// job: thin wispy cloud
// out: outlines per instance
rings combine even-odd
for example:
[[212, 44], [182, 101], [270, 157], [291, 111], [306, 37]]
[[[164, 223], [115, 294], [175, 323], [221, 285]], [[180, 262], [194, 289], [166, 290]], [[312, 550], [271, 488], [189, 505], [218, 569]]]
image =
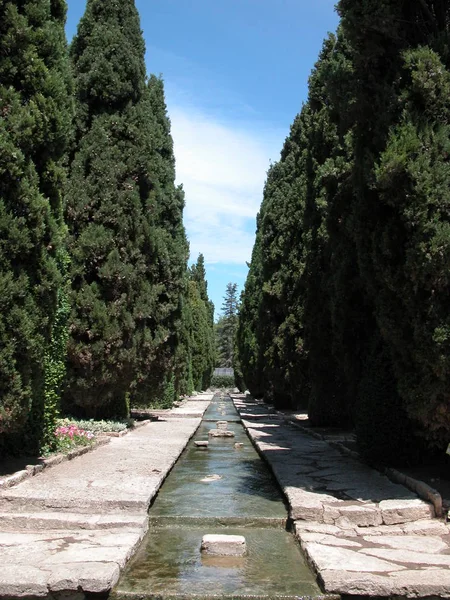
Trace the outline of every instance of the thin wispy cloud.
[[189, 104], [185, 106], [170, 103], [168, 98], [175, 149], [178, 182], [183, 183], [186, 194], [185, 223], [191, 247], [191, 258], [195, 259], [201, 251], [207, 263], [242, 264], [250, 259], [254, 238], [255, 218], [260, 206], [266, 174], [271, 159], [276, 161], [281, 146], [282, 132], [263, 128], [251, 123], [245, 129], [240, 122], [222, 122], [216, 117]]

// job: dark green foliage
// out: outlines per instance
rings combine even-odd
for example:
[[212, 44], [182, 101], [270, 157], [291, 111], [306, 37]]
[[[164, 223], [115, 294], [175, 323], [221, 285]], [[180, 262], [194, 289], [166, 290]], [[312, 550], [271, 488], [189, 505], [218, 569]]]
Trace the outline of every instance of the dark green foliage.
[[262, 355], [257, 334], [259, 308], [261, 301], [261, 243], [259, 227], [261, 212], [257, 217], [257, 228], [255, 241], [252, 253], [252, 257], [244, 289], [241, 295], [236, 336], [237, 346], [242, 374], [245, 385], [254, 397], [259, 398], [263, 396], [264, 390], [264, 385], [262, 373]]
[[[340, 30], [336, 36], [332, 35], [324, 42], [323, 50], [309, 81], [309, 119], [306, 126], [308, 154], [305, 166], [307, 181], [305, 192], [304, 235], [304, 318], [305, 341], [309, 359], [310, 394], [309, 401], [309, 416], [312, 423], [318, 425], [344, 425], [349, 421], [353, 396], [349, 390], [345, 360], [349, 356], [344, 346], [351, 343], [350, 351], [353, 355], [355, 340], [345, 339], [353, 332], [353, 326], [347, 327], [357, 317], [358, 303], [353, 303], [348, 296], [357, 292], [351, 279], [356, 260], [353, 248], [348, 238], [346, 215], [351, 189], [349, 183], [352, 161], [349, 145], [350, 131], [349, 104], [352, 100], [352, 68], [351, 53]], [[351, 380], [355, 375], [356, 364], [351, 359]]]
[[228, 283], [226, 289], [222, 307], [222, 312], [215, 326], [216, 352], [216, 367], [230, 368], [233, 366], [236, 334], [238, 323], [238, 311], [237, 284], [233, 283]]
[[224, 388], [229, 389], [235, 387], [235, 381], [234, 376], [218, 375], [213, 375], [211, 381], [211, 388]]
[[147, 318], [143, 321], [144, 333], [140, 353], [139, 375], [136, 379], [132, 396], [133, 400], [141, 403], [159, 395], [158, 389], [161, 383], [167, 389], [167, 378], [171, 379], [170, 373], [175, 372], [175, 397], [186, 392], [186, 371], [189, 363], [188, 344], [184, 321], [187, 292], [186, 270], [189, 250], [183, 223], [184, 195], [182, 188], [175, 185], [175, 161], [169, 120], [165, 102], [163, 81], [151, 75], [148, 84], [150, 108], [153, 120], [147, 123], [147, 145], [144, 152], [148, 162], [145, 166], [145, 184], [149, 195], [148, 212], [152, 212], [152, 206], [156, 206], [156, 213], [153, 217], [153, 230], [149, 232], [144, 253], [147, 261], [148, 279], [156, 299]]
[[246, 389], [246, 385], [244, 379], [242, 368], [239, 355], [238, 342], [237, 334], [238, 328], [236, 330], [234, 341], [234, 347], [233, 362], [232, 367], [233, 369], [235, 386], [243, 393]]
[[429, 440], [442, 448], [446, 447], [450, 428], [450, 399], [448, 388], [450, 377], [450, 317], [448, 301], [450, 290], [449, 266], [450, 256], [450, 125], [450, 74], [438, 55], [428, 47], [405, 52], [405, 67], [399, 87], [404, 110], [398, 124], [391, 131], [386, 145], [375, 171], [377, 189], [385, 217], [380, 223], [372, 239], [372, 252], [374, 263], [372, 281], [377, 290], [375, 300], [377, 320], [391, 354], [392, 363], [405, 409], [411, 418], [418, 420], [426, 430]]
[[380, 339], [374, 339], [366, 359], [358, 391], [360, 400], [356, 417], [356, 431], [359, 449], [364, 457], [373, 464], [407, 465], [420, 463], [426, 455], [426, 450], [423, 438], [417, 435], [418, 426], [409, 419], [396, 388], [396, 383], [392, 368], [391, 362], [385, 347]]
[[343, 20], [337, 34], [326, 41], [309, 83], [309, 99], [290, 131], [279, 162], [269, 169], [249, 274], [242, 300], [237, 340], [243, 377], [251, 392], [282, 405], [308, 401], [311, 422], [320, 425], [356, 424], [359, 444], [365, 456], [373, 462], [411, 463], [447, 446], [450, 433], [449, 364], [450, 349], [449, 284], [450, 232], [448, 194], [450, 183], [450, 64], [449, 41], [450, 5], [443, 0], [414, 0], [405, 4], [392, 0], [341, 0], [338, 6]]
[[47, 348], [45, 356], [45, 371], [44, 390], [45, 398], [43, 420], [43, 434], [41, 440], [41, 451], [49, 452], [57, 449], [57, 441], [54, 434], [56, 421], [60, 414], [62, 392], [66, 374], [66, 354], [69, 335], [68, 328], [68, 321], [70, 314], [70, 307], [69, 300], [70, 286], [69, 275], [70, 260], [66, 247], [61, 247], [58, 251], [56, 258], [61, 277], [57, 297], [56, 311], [54, 317], [49, 347]]
[[133, 0], [103, 2], [99, 0], [89, 0], [71, 49], [77, 92], [77, 141], [72, 159], [67, 207], [67, 219], [70, 231], [72, 294], [71, 337], [69, 341], [69, 374], [65, 406], [73, 412], [100, 417], [124, 416], [127, 411], [128, 399], [134, 404], [147, 405], [166, 396], [169, 374], [174, 368], [181, 327], [182, 303], [188, 249], [182, 222], [184, 199], [183, 191], [175, 186], [175, 163], [162, 81], [154, 76], [145, 82], [144, 47], [138, 16]]
[[[449, 135], [449, 83], [448, 28], [450, 9], [447, 2], [415, 1], [405, 4], [390, 1], [359, 3], [344, 0], [339, 4], [345, 30], [354, 51], [354, 67], [358, 84], [355, 88], [354, 196], [352, 221], [361, 277], [368, 301], [373, 305], [374, 326], [384, 341], [389, 362], [389, 372], [393, 373], [398, 404], [414, 425], [416, 431], [427, 439], [429, 447], [446, 448], [450, 431], [448, 349], [445, 333], [449, 323], [448, 302], [449, 284], [447, 274], [450, 238], [447, 198], [449, 179], [448, 153]], [[374, 22], [378, 24], [378, 35], [372, 35]], [[394, 444], [390, 456], [397, 457]], [[367, 403], [367, 399], [360, 396], [360, 402]]]
[[175, 359], [174, 371], [175, 377], [175, 381], [174, 385], [178, 395], [191, 395], [194, 390], [192, 374], [192, 357], [191, 338], [193, 325], [192, 316], [192, 309], [189, 301], [188, 294], [189, 284], [188, 273], [186, 273], [185, 280], [185, 285], [181, 300], [182, 304], [181, 309], [181, 318], [178, 343]]
[[192, 381], [193, 388], [198, 391], [207, 389], [210, 384], [215, 361], [214, 334], [214, 307], [207, 296], [207, 283], [205, 277], [204, 260], [203, 255], [199, 255], [197, 263], [192, 266], [190, 270], [189, 293], [188, 298], [192, 322], [190, 334], [190, 371], [188, 375], [189, 387]]
[[65, 175], [64, 162], [72, 126], [71, 84], [64, 29], [66, 6], [63, 0], [30, 0], [20, 2], [4, 1], [0, 3], [0, 324], [0, 428], [2, 451], [38, 452], [43, 443], [47, 443], [58, 411], [57, 391], [64, 371], [64, 352], [57, 357], [55, 350], [64, 346], [64, 309], [63, 275], [61, 271], [65, 231], [62, 215], [62, 193]]

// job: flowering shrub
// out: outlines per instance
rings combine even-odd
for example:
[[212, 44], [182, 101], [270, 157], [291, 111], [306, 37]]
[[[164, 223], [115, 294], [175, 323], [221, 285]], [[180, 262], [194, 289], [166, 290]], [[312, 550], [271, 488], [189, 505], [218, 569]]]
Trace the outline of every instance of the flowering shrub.
[[71, 424], [58, 426], [55, 431], [55, 435], [57, 439], [58, 450], [62, 451], [66, 451], [78, 446], [91, 444], [93, 439], [95, 436], [93, 432], [80, 429], [76, 424], [72, 423]]

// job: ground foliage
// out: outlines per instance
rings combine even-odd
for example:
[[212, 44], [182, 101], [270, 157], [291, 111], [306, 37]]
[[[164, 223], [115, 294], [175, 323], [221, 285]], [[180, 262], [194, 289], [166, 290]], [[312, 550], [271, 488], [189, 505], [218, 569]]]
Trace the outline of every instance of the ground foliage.
[[450, 437], [449, 364], [450, 323], [448, 311], [450, 234], [448, 200], [449, 178], [450, 58], [448, 46], [450, 8], [446, 1], [418, 0], [402, 4], [394, 0], [342, 0], [337, 6], [342, 19], [337, 33], [326, 40], [310, 79], [308, 101], [294, 122], [279, 161], [269, 169], [257, 226], [257, 236], [241, 305], [237, 340], [242, 374], [250, 391], [282, 406], [308, 405], [311, 421], [319, 425], [355, 424], [361, 449], [370, 460], [389, 462], [416, 462], [428, 452], [444, 450]]
[[66, 324], [65, 285], [64, 274], [67, 263], [64, 247], [63, 196], [66, 153], [72, 130], [71, 81], [64, 28], [66, 8], [64, 0], [32, 0], [19, 2], [0, 1], [0, 325], [0, 451], [37, 452], [42, 444], [47, 442], [58, 412], [59, 389], [64, 372], [64, 355], [58, 351], [65, 338]]

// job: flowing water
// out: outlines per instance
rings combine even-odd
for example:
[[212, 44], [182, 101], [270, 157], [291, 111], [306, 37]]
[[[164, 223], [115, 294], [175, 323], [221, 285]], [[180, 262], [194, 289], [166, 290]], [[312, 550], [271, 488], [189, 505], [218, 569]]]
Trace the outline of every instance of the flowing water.
[[[277, 598], [319, 597], [321, 592], [293, 536], [287, 530], [287, 509], [281, 493], [268, 468], [251, 443], [230, 398], [216, 394], [198, 430], [163, 485], [149, 512], [150, 529], [137, 553], [125, 570], [112, 597], [116, 599], [133, 598], [144, 600], [160, 600], [217, 597], [223, 599], [246, 597]], [[245, 536], [248, 553], [243, 557], [204, 556], [200, 551], [202, 536], [216, 533]], [[228, 420], [228, 428], [236, 433], [234, 438], [208, 438], [209, 429], [215, 429], [218, 420]], [[195, 440], [209, 440], [208, 449], [196, 447]]]

